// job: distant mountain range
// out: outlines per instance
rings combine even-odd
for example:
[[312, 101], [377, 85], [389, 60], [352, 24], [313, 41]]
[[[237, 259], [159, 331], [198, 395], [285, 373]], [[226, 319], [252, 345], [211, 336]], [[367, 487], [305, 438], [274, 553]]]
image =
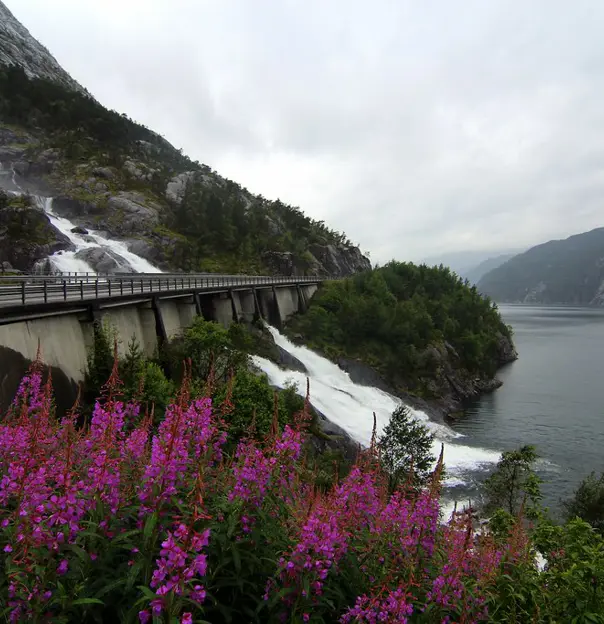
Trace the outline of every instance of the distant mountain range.
[[524, 250], [522, 249], [498, 249], [487, 251], [477, 251], [473, 250], [453, 252], [427, 257], [421, 261], [429, 266], [440, 265], [447, 266], [462, 278], [467, 279], [472, 283], [477, 283], [480, 278], [487, 272], [495, 268], [510, 258]]
[[503, 302], [590, 305], [604, 305], [604, 228], [599, 228], [561, 240], [553, 240], [534, 247], [509, 259], [499, 266], [483, 275], [478, 284], [479, 291], [497, 301]]

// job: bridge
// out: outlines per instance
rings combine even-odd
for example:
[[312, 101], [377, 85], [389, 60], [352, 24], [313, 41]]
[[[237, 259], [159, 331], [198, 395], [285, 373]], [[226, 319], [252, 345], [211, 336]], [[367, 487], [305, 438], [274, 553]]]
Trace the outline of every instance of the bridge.
[[166, 273], [142, 274], [71, 274], [56, 275], [0, 275], [0, 389], [17, 368], [22, 372], [25, 363], [33, 360], [40, 344], [44, 361], [64, 375], [72, 384], [83, 380], [87, 364], [87, 354], [99, 325], [104, 325], [119, 337], [118, 349], [123, 355], [131, 339], [136, 339], [146, 356], [153, 356], [162, 343], [180, 334], [199, 316], [226, 326], [233, 322], [250, 322], [261, 318], [278, 327], [295, 313], [304, 311], [324, 277], [301, 277]]
[[104, 274], [79, 273], [45, 275], [36, 274], [26, 275], [0, 275], [0, 324], [72, 312], [74, 308], [81, 309], [85, 307], [100, 309], [110, 306], [123, 305], [133, 300], [171, 299], [192, 296], [196, 299], [202, 294], [290, 287], [318, 284], [328, 278], [310, 277], [263, 276], [231, 275], [200, 273]]

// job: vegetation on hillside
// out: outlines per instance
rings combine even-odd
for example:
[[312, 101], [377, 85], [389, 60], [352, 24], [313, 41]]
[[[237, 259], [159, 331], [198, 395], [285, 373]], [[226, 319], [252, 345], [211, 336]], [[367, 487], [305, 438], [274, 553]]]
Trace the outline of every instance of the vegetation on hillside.
[[[537, 521], [511, 514], [506, 528], [500, 521], [496, 531], [475, 533], [471, 512], [455, 514], [447, 523], [439, 524], [439, 490], [442, 462], [423, 489], [402, 482], [390, 493], [377, 448], [366, 449], [346, 476], [322, 492], [307, 480], [303, 450], [309, 419], [304, 407], [288, 424], [280, 425], [277, 414], [265, 436], [247, 435], [232, 441], [230, 422], [237, 420], [239, 407], [232, 394], [220, 402], [198, 393], [188, 376], [161, 416], [153, 421], [145, 405], [123, 399], [123, 388], [115, 367], [87, 422], [79, 426], [77, 411], [58, 421], [53, 412], [51, 382], [44, 383], [40, 363], [35, 363], [23, 380], [14, 402], [0, 425], [0, 600], [6, 621], [107, 622], [317, 623], [434, 622], [494, 623], [559, 622], [604, 623], [604, 538], [579, 519], [558, 527], [537, 515]], [[542, 572], [534, 563], [537, 549], [548, 559]]]
[[[168, 268], [209, 271], [279, 273], [329, 272], [318, 256], [324, 246], [331, 245], [347, 250], [352, 247], [346, 236], [327, 227], [324, 222], [306, 217], [299, 208], [253, 195], [236, 183], [219, 176], [207, 166], [192, 161], [151, 130], [114, 111], [108, 110], [91, 97], [44, 79], [30, 79], [20, 67], [0, 67], [0, 118], [11, 137], [22, 135], [24, 142], [7, 147], [27, 150], [24, 159], [33, 163], [41, 162], [41, 171], [49, 168], [48, 152], [59, 149], [59, 162], [53, 161], [51, 181], [62, 194], [94, 208], [82, 210], [80, 214], [92, 215], [90, 224], [111, 232], [116, 237], [133, 237], [133, 231], [121, 232], [122, 216], [116, 207], [110, 209], [109, 198], [122, 192], [136, 193], [137, 201], [144, 201], [160, 211], [160, 223], [145, 224], [142, 220], [135, 235], [149, 242], [157, 258]], [[190, 171], [182, 203], [168, 202], [165, 195], [168, 183], [176, 176]], [[355, 271], [368, 261], [362, 259], [358, 249], [352, 248], [350, 265]]]
[[480, 291], [498, 301], [507, 302], [583, 304], [596, 304], [601, 305], [604, 300], [600, 291], [604, 278], [604, 228], [599, 228], [561, 240], [554, 240], [534, 247], [525, 252], [514, 257], [482, 277], [479, 283]]
[[391, 262], [385, 266], [341, 281], [325, 283], [312, 300], [308, 312], [295, 318], [290, 326], [289, 333], [302, 335], [307, 343], [335, 358], [342, 356], [360, 359], [380, 370], [394, 386], [421, 389], [439, 374], [448, 360], [454, 368], [474, 376], [492, 376], [500, 364], [502, 339], [509, 343], [510, 331], [502, 321], [495, 305], [445, 267], [418, 266], [408, 263]]

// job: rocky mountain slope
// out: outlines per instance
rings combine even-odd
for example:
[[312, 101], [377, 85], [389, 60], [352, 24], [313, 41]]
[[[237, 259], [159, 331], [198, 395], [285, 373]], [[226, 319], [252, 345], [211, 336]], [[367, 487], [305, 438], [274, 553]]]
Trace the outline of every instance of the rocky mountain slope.
[[554, 240], [537, 246], [512, 258], [499, 267], [484, 275], [478, 284], [479, 290], [497, 301], [506, 302], [588, 305], [604, 305], [604, 228], [598, 228], [587, 232], [572, 236], [563, 240]]
[[73, 90], [85, 93], [85, 91], [59, 64], [47, 49], [31, 36], [29, 32], [13, 15], [6, 5], [0, 1], [0, 65], [13, 65], [22, 67], [29, 77], [46, 78]]
[[[28, 272], [48, 258], [49, 251], [73, 250], [73, 243], [48, 222], [49, 227], [39, 227], [41, 203], [32, 198], [14, 196], [15, 191], [55, 197], [51, 207], [57, 216], [69, 219], [84, 237], [90, 231], [125, 243], [131, 251], [163, 270], [205, 271], [297, 275], [308, 274], [342, 277], [370, 268], [370, 262], [345, 236], [304, 215], [298, 208], [253, 195], [236, 183], [221, 177], [208, 166], [192, 161], [158, 135], [117, 112], [107, 110], [83, 91], [13, 16], [0, 3], [0, 188], [8, 193], [0, 198], [0, 264]], [[120, 265], [108, 250], [83, 248], [74, 253], [96, 271], [121, 270]]]

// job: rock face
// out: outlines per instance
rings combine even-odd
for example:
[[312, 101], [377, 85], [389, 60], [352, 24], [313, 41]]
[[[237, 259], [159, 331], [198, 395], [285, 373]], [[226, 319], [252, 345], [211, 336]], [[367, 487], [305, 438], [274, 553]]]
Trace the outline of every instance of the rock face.
[[82, 87], [65, 72], [48, 50], [36, 40], [22, 24], [14, 17], [5, 4], [0, 1], [0, 65], [19, 65], [24, 69], [28, 76], [48, 79], [58, 83], [72, 90], [87, 93]]
[[[437, 347], [430, 347], [424, 352], [423, 357], [431, 360], [431, 366], [440, 373], [429, 383], [428, 393], [435, 398], [422, 399], [401, 389], [407, 385], [403, 378], [395, 380], [390, 384], [373, 368], [361, 361], [344, 358], [338, 358], [337, 365], [349, 374], [352, 381], [361, 385], [372, 386], [399, 397], [408, 405], [429, 414], [432, 419], [438, 420], [462, 410], [467, 401], [493, 391], [501, 386], [502, 382], [495, 378], [463, 375], [453, 364], [458, 355], [450, 345], [444, 344]], [[499, 342], [498, 365], [502, 366], [517, 359], [518, 355], [510, 339], [501, 334]]]
[[7, 262], [14, 268], [24, 272], [32, 271], [37, 262], [60, 250], [72, 250], [73, 247], [68, 238], [54, 228], [45, 214], [35, 207], [9, 206], [0, 208], [0, 263]]
[[362, 271], [371, 269], [371, 263], [367, 257], [363, 256], [358, 247], [353, 247], [330, 245], [321, 246], [319, 245], [310, 245], [309, 249], [310, 253], [314, 256], [323, 268], [324, 274], [334, 277], [345, 277]]

